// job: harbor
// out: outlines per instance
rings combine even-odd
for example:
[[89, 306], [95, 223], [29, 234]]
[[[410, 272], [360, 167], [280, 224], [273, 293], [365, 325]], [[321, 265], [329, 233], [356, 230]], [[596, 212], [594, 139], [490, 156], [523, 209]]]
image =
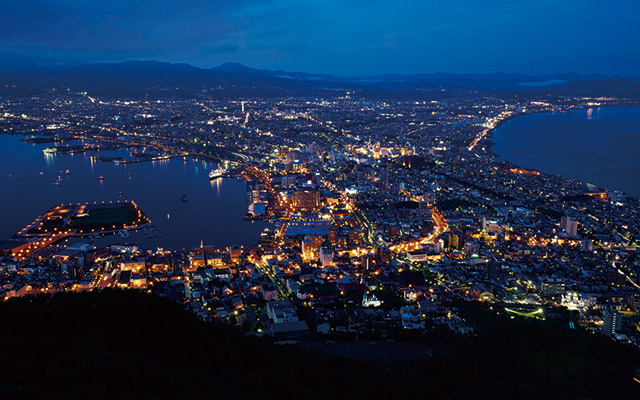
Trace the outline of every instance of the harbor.
[[103, 202], [90, 204], [65, 204], [54, 206], [12, 236], [14, 247], [9, 250], [16, 260], [37, 256], [48, 247], [71, 237], [87, 238], [91, 242], [99, 237], [116, 233], [125, 239], [131, 235], [127, 232], [141, 229], [150, 237], [162, 236], [134, 202]]
[[[98, 240], [119, 243], [136, 243], [145, 248], [154, 249], [158, 247], [177, 250], [192, 247], [202, 242], [219, 247], [252, 243], [257, 243], [263, 230], [271, 225], [265, 222], [243, 220], [247, 212], [247, 184], [244, 179], [233, 178], [238, 172], [230, 162], [225, 176], [212, 180], [208, 179], [210, 172], [224, 166], [219, 162], [184, 157], [119, 164], [114, 161], [106, 162], [92, 157], [93, 153], [50, 154], [43, 151], [52, 144], [20, 141], [21, 136], [0, 136], [0, 155], [4, 161], [0, 167], [0, 190], [3, 200], [0, 216], [4, 222], [0, 227], [0, 238], [9, 238], [25, 226], [24, 214], [31, 214], [33, 219], [55, 204], [135, 201], [153, 223], [157, 231], [128, 231], [129, 237], [124, 234], [113, 234]], [[128, 159], [132, 150], [100, 150], [100, 156]], [[23, 209], [22, 216], [12, 210]]]

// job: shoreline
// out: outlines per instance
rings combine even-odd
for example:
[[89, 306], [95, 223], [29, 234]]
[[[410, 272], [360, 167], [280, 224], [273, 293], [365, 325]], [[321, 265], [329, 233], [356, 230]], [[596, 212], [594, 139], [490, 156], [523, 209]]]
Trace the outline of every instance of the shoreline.
[[626, 108], [633, 107], [640, 108], [640, 103], [626, 105], [603, 105], [595, 107], [578, 107], [563, 111], [540, 111], [528, 113], [524, 113], [509, 117], [497, 123], [497, 125], [488, 132], [484, 139], [487, 144], [485, 152], [493, 158], [495, 163], [505, 163], [513, 167], [537, 171], [544, 175], [551, 176], [559, 176], [565, 179], [583, 184], [596, 186], [597, 190], [602, 190], [608, 192], [620, 191], [624, 193], [629, 197], [640, 198], [640, 196], [631, 195], [620, 189], [609, 188], [577, 178], [573, 178], [561, 173], [550, 173], [534, 167], [525, 167], [509, 160], [495, 152], [494, 148], [497, 143], [494, 140], [496, 130], [505, 123], [518, 118], [540, 114], [568, 114], [574, 111], [587, 110], [591, 108]]
[[636, 104], [630, 105], [601, 105], [597, 107], [578, 107], [563, 111], [542, 111], [528, 112], [509, 117], [505, 119], [498, 122], [496, 126], [488, 131], [484, 139], [488, 144], [486, 152], [497, 157], [499, 157], [506, 161], [503, 157], [493, 152], [492, 148], [496, 144], [493, 140], [496, 129], [500, 128], [503, 124], [509, 121], [522, 117], [540, 114], [567, 114], [573, 111], [586, 110], [590, 108], [615, 108], [636, 107], [640, 107], [640, 99]]
[[[8, 166], [9, 178], [5, 183], [7, 193], [13, 193], [3, 200], [3, 205], [13, 205], [22, 201], [26, 203], [25, 209], [30, 214], [39, 215], [54, 204], [84, 202], [121, 201], [126, 198], [133, 199], [143, 207], [145, 213], [164, 236], [160, 239], [144, 237], [141, 230], [131, 230], [132, 239], [121, 238], [117, 233], [108, 236], [116, 243], [122, 243], [123, 239], [136, 242], [141, 248], [152, 249], [159, 247], [176, 251], [198, 247], [202, 239], [218, 247], [257, 245], [265, 227], [272, 227], [268, 220], [246, 221], [247, 195], [246, 176], [226, 177], [219, 182], [221, 188], [224, 183], [230, 187], [227, 192], [215, 187], [201, 171], [210, 171], [202, 166], [203, 159], [191, 157], [183, 161], [190, 166], [184, 170], [182, 159], [167, 159], [179, 167], [154, 171], [150, 163], [137, 163], [119, 168], [112, 163], [97, 163], [95, 173], [90, 167], [89, 156], [72, 158], [70, 154], [60, 154], [51, 165], [45, 163], [42, 150], [47, 144], [29, 143], [20, 140], [31, 136], [23, 133], [3, 132], [0, 136], [4, 136], [3, 143], [7, 143], [9, 149], [17, 149], [28, 160], [37, 159], [36, 166], [31, 167], [32, 161], [27, 161], [25, 169]], [[205, 237], [192, 230], [189, 220], [199, 227], [205, 226], [199, 214], [206, 214], [212, 223], [222, 221], [233, 221], [228, 224], [236, 227], [233, 234], [221, 235], [214, 229], [207, 228]], [[165, 186], [168, 178], [173, 182], [167, 190], [171, 193], [175, 192], [175, 198], [169, 194], [159, 202], [151, 200], [153, 186], [149, 182], [155, 178]], [[46, 171], [45, 177], [54, 177], [67, 168], [72, 169], [71, 181], [51, 189], [46, 179], [38, 175], [38, 171]], [[33, 219], [13, 217], [7, 221], [6, 238], [10, 238]], [[51, 203], [40, 201], [41, 195], [30, 196], [35, 200], [31, 202], [27, 193], [42, 193], [43, 190], [55, 197]], [[142, 183], [145, 189], [136, 189], [127, 176], [127, 172], [133, 173], [135, 179]], [[109, 186], [103, 190], [98, 187], [97, 175], [104, 175]], [[220, 208], [240, 211], [236, 219], [221, 212]], [[84, 191], [80, 193], [82, 182], [97, 188], [95, 192]], [[188, 194], [189, 203], [181, 203], [179, 196], [184, 193]], [[171, 234], [169, 226], [174, 230], [179, 230], [183, 234]], [[194, 169], [200, 168], [200, 177], [196, 179]], [[136, 170], [125, 169], [136, 165]], [[182, 185], [182, 179], [186, 179], [187, 185]], [[217, 231], [222, 231], [224, 225], [220, 225]], [[244, 231], [256, 233], [253, 237]], [[212, 199], [211, 203], [201, 199]], [[124, 197], [116, 193], [126, 193]], [[37, 204], [31, 210], [32, 203]], [[27, 181], [27, 185], [19, 184]], [[38, 167], [42, 162], [42, 169]]]

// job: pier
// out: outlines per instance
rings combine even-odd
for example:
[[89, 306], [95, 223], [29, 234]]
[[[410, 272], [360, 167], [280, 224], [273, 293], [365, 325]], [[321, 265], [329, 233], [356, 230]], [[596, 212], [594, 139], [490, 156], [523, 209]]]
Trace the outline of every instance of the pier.
[[26, 240], [22, 246], [14, 251], [13, 256], [16, 260], [22, 260], [36, 256], [38, 252], [55, 243], [70, 237], [93, 237], [100, 235], [113, 234], [117, 233], [124, 237], [129, 237], [128, 231], [133, 230], [143, 229], [148, 236], [152, 237], [161, 235], [135, 202], [119, 202], [59, 205], [51, 208], [14, 235], [14, 239]]

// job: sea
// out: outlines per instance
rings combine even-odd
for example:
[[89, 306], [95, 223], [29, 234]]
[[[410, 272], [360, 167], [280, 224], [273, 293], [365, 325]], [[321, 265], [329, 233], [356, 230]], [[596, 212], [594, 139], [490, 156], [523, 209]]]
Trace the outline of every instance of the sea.
[[264, 229], [271, 226], [267, 222], [243, 220], [248, 207], [247, 188], [245, 180], [229, 178], [210, 181], [207, 174], [220, 165], [211, 161], [175, 159], [141, 162], [121, 165], [93, 159], [91, 155], [131, 158], [130, 151], [103, 151], [99, 153], [47, 154], [42, 151], [53, 144], [26, 143], [20, 140], [25, 136], [0, 135], [0, 240], [7, 239], [50, 208], [58, 204], [127, 201], [134, 201], [163, 236], [148, 239], [143, 232], [132, 233], [130, 238], [123, 238], [116, 234], [100, 239], [101, 244], [116, 243], [134, 243], [145, 249], [163, 248], [169, 250], [191, 249], [201, 244], [219, 247], [256, 244]]
[[543, 113], [520, 116], [504, 122], [494, 131], [492, 151], [506, 160], [521, 167], [564, 176], [592, 184], [611, 191], [618, 190], [635, 197], [640, 197], [640, 107], [602, 107], [600, 108], [577, 109], [566, 113]]

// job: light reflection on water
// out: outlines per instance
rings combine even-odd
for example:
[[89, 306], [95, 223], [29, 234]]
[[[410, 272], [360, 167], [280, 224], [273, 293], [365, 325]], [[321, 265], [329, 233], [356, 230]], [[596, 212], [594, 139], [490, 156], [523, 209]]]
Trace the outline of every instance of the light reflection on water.
[[506, 122], [496, 130], [492, 140], [496, 143], [491, 150], [509, 161], [522, 167], [535, 169], [552, 174], [559, 174], [586, 182], [589, 182], [610, 190], [621, 190], [635, 197], [640, 197], [640, 176], [637, 172], [640, 162], [637, 155], [640, 154], [640, 107], [612, 107], [575, 110], [568, 113], [555, 113], [535, 114], [519, 117]]
[[[247, 201], [245, 181], [235, 179], [220, 179], [209, 182], [208, 173], [216, 163], [195, 162], [173, 159], [150, 162], [141, 162], [118, 166], [112, 163], [93, 159], [86, 153], [74, 156], [62, 154], [45, 156], [42, 150], [52, 145], [36, 145], [20, 142], [20, 136], [0, 135], [0, 216], [3, 222], [0, 226], [0, 240], [10, 237], [27, 223], [54, 205], [66, 203], [134, 200], [164, 235], [159, 238], [148, 239], [141, 235], [134, 235], [129, 239], [124, 239], [117, 235], [110, 236], [109, 240], [115, 242], [130, 242], [134, 239], [147, 248], [163, 247], [170, 249], [192, 248], [202, 242], [217, 246], [255, 244], [262, 230], [269, 224], [258, 222], [253, 224], [242, 219], [246, 213]], [[53, 185], [58, 175], [62, 175], [62, 186]], [[102, 151], [100, 155], [107, 156], [117, 155]], [[180, 201], [182, 194], [186, 195], [187, 202]], [[121, 156], [131, 158], [126, 150]], [[59, 173], [69, 169], [71, 174]]]

